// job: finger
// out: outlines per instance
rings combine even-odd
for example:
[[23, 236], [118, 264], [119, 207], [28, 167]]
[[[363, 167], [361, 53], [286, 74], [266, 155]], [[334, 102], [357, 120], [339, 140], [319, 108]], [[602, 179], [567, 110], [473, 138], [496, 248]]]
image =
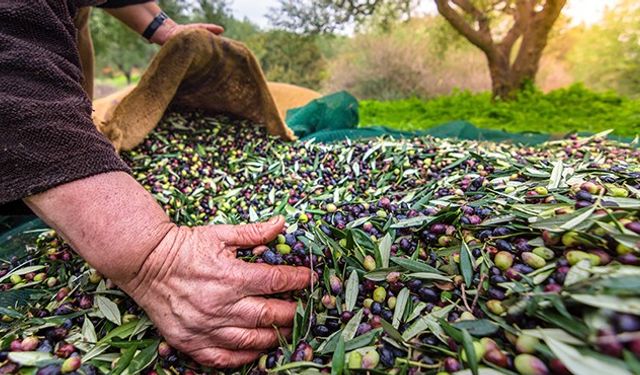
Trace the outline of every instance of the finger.
[[224, 28], [218, 25], [212, 24], [206, 24], [204, 25], [207, 30], [217, 35], [219, 35], [223, 33], [224, 32]]
[[[271, 328], [259, 328], [251, 329], [231, 327], [222, 328], [216, 332], [217, 339], [215, 344], [223, 348], [233, 350], [263, 350], [275, 347], [279, 344], [279, 339], [278, 330]], [[291, 334], [291, 328], [282, 328], [280, 335], [287, 336]]]
[[272, 218], [267, 222], [242, 225], [219, 225], [214, 227], [219, 239], [227, 245], [241, 247], [252, 247], [265, 244], [276, 238], [281, 232], [284, 227], [285, 221], [282, 216], [277, 216]]
[[273, 266], [265, 264], [252, 264], [243, 262], [243, 267], [238, 269], [243, 280], [243, 291], [245, 295], [267, 295], [291, 291], [300, 290], [308, 287], [318, 277], [308, 268], [304, 267], [282, 266]]
[[189, 353], [192, 358], [197, 362], [205, 366], [216, 368], [235, 368], [252, 362], [259, 358], [262, 353], [261, 351], [244, 350], [234, 351], [217, 347], [215, 348], [205, 348]]
[[269, 299], [262, 297], [246, 297], [237, 302], [233, 307], [231, 313], [235, 318], [233, 321], [236, 326], [243, 328], [267, 328], [275, 326], [278, 327], [291, 327], [294, 318], [297, 305], [295, 302], [286, 301], [278, 299]]

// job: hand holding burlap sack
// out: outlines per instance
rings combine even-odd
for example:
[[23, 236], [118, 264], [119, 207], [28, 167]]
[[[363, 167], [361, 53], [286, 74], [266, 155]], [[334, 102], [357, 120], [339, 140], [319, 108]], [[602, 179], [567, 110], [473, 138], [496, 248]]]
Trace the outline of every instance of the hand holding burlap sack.
[[[94, 116], [94, 121], [99, 130], [109, 138], [118, 151], [131, 149], [141, 143], [148, 133], [153, 130], [169, 106], [189, 110], [201, 110], [208, 113], [224, 113], [247, 119], [258, 124], [264, 124], [269, 134], [278, 136], [285, 140], [295, 140], [295, 136], [285, 123], [258, 62], [252, 52], [241, 43], [200, 30], [190, 30], [174, 37], [166, 43], [155, 57], [137, 86], [100, 101]], [[289, 85], [271, 84], [274, 90], [282, 100], [281, 108], [302, 105], [318, 96], [313, 90], [291, 91]]]

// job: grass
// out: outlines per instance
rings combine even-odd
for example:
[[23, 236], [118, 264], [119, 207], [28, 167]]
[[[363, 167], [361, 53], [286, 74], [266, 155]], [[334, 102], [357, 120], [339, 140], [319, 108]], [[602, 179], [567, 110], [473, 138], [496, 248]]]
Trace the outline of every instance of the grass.
[[489, 93], [474, 94], [467, 92], [459, 92], [429, 100], [411, 99], [392, 101], [361, 101], [361, 126], [374, 125], [382, 125], [401, 130], [423, 130], [456, 120], [466, 120], [479, 127], [503, 130], [513, 132], [567, 133], [576, 131], [595, 132], [612, 129], [616, 135], [632, 137], [640, 133], [640, 100], [632, 100], [613, 93], [597, 93], [589, 90], [580, 85], [575, 85], [568, 88], [558, 90], [545, 94], [532, 89], [522, 92], [514, 102], [493, 102]]
[[132, 75], [132, 83], [127, 83], [125, 75], [119, 75], [111, 78], [105, 77], [96, 77], [95, 84], [100, 85], [110, 86], [119, 89], [125, 88], [131, 84], [136, 84], [140, 79], [141, 75]]

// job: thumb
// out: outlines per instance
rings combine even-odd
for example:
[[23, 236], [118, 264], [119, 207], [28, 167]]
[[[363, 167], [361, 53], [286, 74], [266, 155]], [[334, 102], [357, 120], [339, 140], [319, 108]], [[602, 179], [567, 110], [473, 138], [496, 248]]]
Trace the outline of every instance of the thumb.
[[219, 239], [227, 245], [239, 247], [252, 247], [268, 243], [274, 239], [280, 234], [284, 227], [285, 221], [282, 216], [275, 216], [268, 221], [263, 223], [255, 223], [243, 225], [222, 225], [216, 226], [217, 235]]

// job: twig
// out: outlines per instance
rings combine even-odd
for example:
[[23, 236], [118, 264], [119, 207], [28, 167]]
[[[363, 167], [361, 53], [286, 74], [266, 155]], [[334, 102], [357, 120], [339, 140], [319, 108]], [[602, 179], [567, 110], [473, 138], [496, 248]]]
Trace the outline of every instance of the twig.
[[[475, 309], [476, 306], [483, 287], [483, 283], [486, 278], [486, 274], [482, 274], [480, 278], [478, 287], [477, 292], [472, 303], [472, 309]], [[470, 311], [473, 312], [473, 310]]]
[[464, 282], [463, 284], [462, 282], [461, 287], [462, 298], [464, 305], [469, 312], [472, 312], [472, 309], [469, 307], [466, 296], [466, 290]]

